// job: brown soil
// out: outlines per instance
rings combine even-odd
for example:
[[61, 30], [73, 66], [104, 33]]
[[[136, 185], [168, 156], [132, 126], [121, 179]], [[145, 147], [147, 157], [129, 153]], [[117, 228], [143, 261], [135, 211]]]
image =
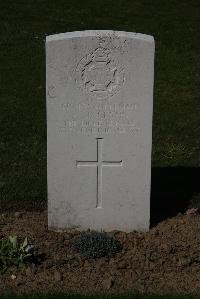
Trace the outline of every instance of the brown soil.
[[33, 265], [25, 269], [9, 268], [6, 273], [0, 275], [0, 290], [2, 293], [6, 287], [15, 292], [26, 292], [39, 291], [43, 292], [52, 291], [62, 291], [66, 292], [70, 291], [84, 293], [96, 292], [121, 293], [129, 291], [133, 291], [157, 293], [189, 293], [200, 294], [200, 215], [195, 211], [191, 211], [191, 213], [179, 214], [175, 217], [162, 221], [148, 232], [144, 233], [134, 231], [129, 233], [114, 231], [115, 236], [123, 245], [123, 250], [111, 258], [85, 259], [71, 249], [70, 240], [77, 237], [80, 233], [76, 230], [61, 232], [48, 231], [47, 220], [47, 210], [42, 211], [25, 211], [15, 212], [7, 211], [0, 215], [0, 239], [12, 235], [17, 235], [22, 242], [27, 235], [29, 243], [36, 246], [40, 255], [40, 264]]

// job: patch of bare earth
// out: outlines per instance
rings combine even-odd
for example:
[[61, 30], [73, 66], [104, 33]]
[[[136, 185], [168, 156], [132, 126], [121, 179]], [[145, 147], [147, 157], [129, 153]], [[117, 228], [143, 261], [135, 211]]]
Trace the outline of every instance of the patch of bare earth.
[[22, 241], [27, 235], [29, 243], [36, 246], [41, 257], [40, 264], [33, 265], [25, 269], [19, 269], [15, 267], [9, 268], [6, 273], [0, 275], [0, 290], [2, 293], [6, 287], [18, 293], [23, 292], [42, 291], [40, 292], [55, 291], [72, 291], [84, 293], [93, 292], [122, 293], [128, 291], [133, 291], [159, 293], [195, 293], [200, 294], [200, 215], [194, 212], [183, 214], [179, 214], [176, 217], [163, 221], [146, 233], [136, 232], [127, 233], [114, 231], [116, 237], [123, 245], [123, 250], [111, 258], [85, 259], [71, 249], [70, 240], [77, 237], [80, 234], [78, 230], [63, 232], [48, 231], [47, 218], [47, 211], [40, 212], [36, 211], [30, 212], [23, 211], [19, 212], [6, 212], [0, 215], [0, 239], [12, 235], [17, 235]]

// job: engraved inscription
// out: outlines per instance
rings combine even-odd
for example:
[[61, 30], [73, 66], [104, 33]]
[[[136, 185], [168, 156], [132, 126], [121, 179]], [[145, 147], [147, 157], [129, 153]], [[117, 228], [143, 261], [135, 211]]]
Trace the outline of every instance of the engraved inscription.
[[124, 82], [124, 70], [119, 64], [112, 56], [110, 50], [105, 48], [99, 47], [93, 52], [89, 54], [80, 61], [76, 69], [76, 80], [77, 84], [91, 96], [97, 99], [106, 99], [112, 96], [119, 91]]
[[61, 127], [60, 125], [61, 130], [69, 133], [76, 134], [90, 135], [93, 134], [116, 134], [118, 133], [123, 134], [127, 133], [136, 134], [140, 131], [137, 125], [133, 119], [134, 115], [134, 111], [137, 109], [138, 105], [137, 103], [117, 103], [113, 104], [93, 103], [81, 103], [77, 104], [69, 102], [65, 102], [67, 103], [62, 104], [62, 109], [64, 113], [63, 121]]
[[96, 208], [102, 208], [102, 168], [105, 167], [116, 167], [122, 166], [122, 160], [120, 161], [104, 161], [102, 160], [103, 142], [104, 139], [102, 138], [96, 138], [97, 142], [97, 157], [96, 161], [80, 161], [76, 160], [76, 165], [77, 167], [84, 166], [93, 167], [95, 166], [97, 170], [97, 197]]

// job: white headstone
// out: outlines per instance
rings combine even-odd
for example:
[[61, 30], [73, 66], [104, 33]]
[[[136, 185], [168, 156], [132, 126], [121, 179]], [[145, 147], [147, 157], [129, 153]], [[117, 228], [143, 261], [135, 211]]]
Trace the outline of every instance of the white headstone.
[[150, 219], [150, 196], [153, 96], [154, 64], [154, 40], [152, 36], [127, 32], [106, 31], [102, 30], [92, 31], [73, 32], [46, 36], [46, 75], [47, 133], [48, 211], [48, 223], [49, 229], [60, 229], [75, 228], [79, 230], [87, 230], [88, 228], [99, 231], [105, 231], [120, 230], [128, 232], [133, 230], [148, 231]]

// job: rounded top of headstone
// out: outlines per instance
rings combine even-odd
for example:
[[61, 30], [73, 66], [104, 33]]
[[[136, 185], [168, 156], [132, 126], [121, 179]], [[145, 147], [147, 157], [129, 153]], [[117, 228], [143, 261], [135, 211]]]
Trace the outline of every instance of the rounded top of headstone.
[[57, 34], [50, 35], [46, 36], [46, 42], [55, 41], [61, 40], [69, 38], [75, 38], [99, 36], [99, 34], [102, 35], [114, 35], [117, 37], [121, 37], [138, 39], [143, 40], [147, 42], [154, 43], [154, 38], [153, 36], [139, 33], [122, 31], [104, 30], [87, 30], [83, 31], [79, 31], [69, 32]]

